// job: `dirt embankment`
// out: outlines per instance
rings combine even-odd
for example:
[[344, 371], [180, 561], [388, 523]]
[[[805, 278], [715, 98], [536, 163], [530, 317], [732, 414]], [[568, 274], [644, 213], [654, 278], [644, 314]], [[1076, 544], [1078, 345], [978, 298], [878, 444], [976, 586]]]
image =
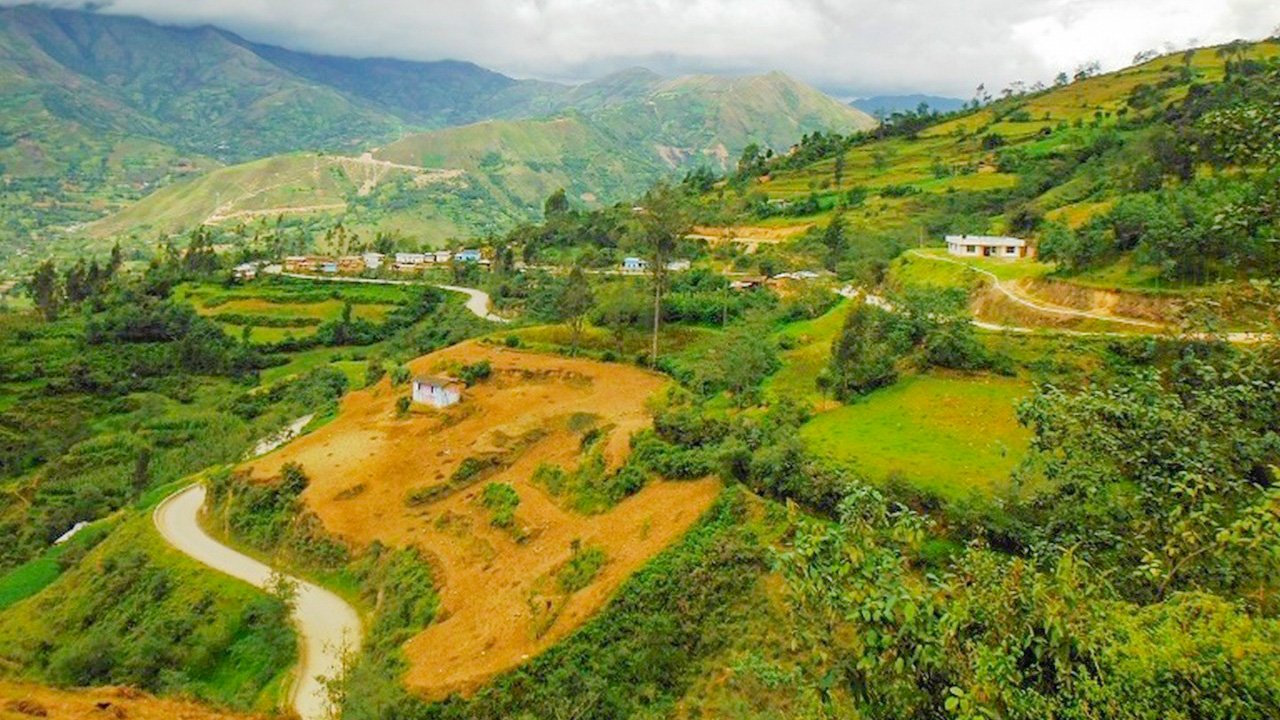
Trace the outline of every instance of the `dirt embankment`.
[[1110, 289], [1092, 288], [1066, 282], [1041, 279], [1019, 281], [1016, 286], [1023, 295], [1051, 304], [1073, 309], [1124, 318], [1131, 318], [1166, 324], [1175, 323], [1182, 306], [1176, 298]]
[[[489, 360], [494, 377], [465, 391], [463, 403], [440, 412], [417, 407], [406, 417], [396, 416], [396, 399], [409, 393], [408, 386], [391, 387], [387, 380], [346, 398], [336, 421], [251, 464], [255, 477], [271, 477], [286, 462], [300, 462], [311, 481], [304, 498], [330, 531], [359, 546], [377, 541], [394, 546], [417, 546], [433, 560], [441, 589], [442, 617], [405, 645], [410, 667], [405, 679], [410, 688], [432, 698], [476, 689], [482, 682], [551, 646], [602, 607], [625, 578], [678, 537], [703, 513], [720, 489], [717, 482], [653, 482], [606, 513], [587, 516], [575, 513], [530, 478], [543, 463], [573, 469], [581, 459], [582, 427], [595, 427], [606, 433], [605, 456], [612, 467], [624, 461], [630, 434], [651, 424], [644, 402], [667, 384], [662, 377], [634, 367], [534, 354], [467, 343], [423, 357], [410, 364], [414, 374], [437, 374], [466, 363]], [[597, 548], [606, 561], [591, 583], [576, 592], [557, 591], [556, 575], [574, 556], [575, 548]], [[479, 502], [484, 486], [494, 481], [511, 483], [520, 498], [511, 530], [491, 525], [492, 513]], [[457, 482], [463, 462], [482, 468], [469, 482]]]
[[31, 720], [38, 718], [53, 720], [265, 720], [265, 716], [222, 712], [191, 702], [157, 698], [133, 689], [112, 687], [88, 689], [64, 690], [27, 683], [0, 681], [0, 720]]

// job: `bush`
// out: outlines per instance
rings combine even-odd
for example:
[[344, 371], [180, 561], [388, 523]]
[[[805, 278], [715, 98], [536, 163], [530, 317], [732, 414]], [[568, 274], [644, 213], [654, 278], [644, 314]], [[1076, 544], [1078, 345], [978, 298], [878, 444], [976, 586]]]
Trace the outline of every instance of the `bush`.
[[512, 485], [505, 483], [490, 483], [484, 487], [481, 497], [481, 504], [491, 511], [490, 523], [496, 527], [509, 528], [514, 525], [514, 513], [520, 502], [519, 496]]
[[482, 360], [472, 364], [463, 365], [459, 372], [459, 376], [468, 387], [472, 386], [492, 376], [492, 368], [491, 363], [487, 360]]

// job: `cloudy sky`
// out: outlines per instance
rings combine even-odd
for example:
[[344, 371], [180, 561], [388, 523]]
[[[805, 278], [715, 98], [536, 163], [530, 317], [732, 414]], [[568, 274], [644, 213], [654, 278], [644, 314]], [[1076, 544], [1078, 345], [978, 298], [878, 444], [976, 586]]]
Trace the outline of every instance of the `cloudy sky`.
[[110, 0], [103, 10], [177, 24], [213, 23], [253, 39], [308, 51], [358, 56], [387, 56], [424, 60], [448, 58], [469, 60], [514, 76], [575, 81], [639, 64], [667, 74], [694, 72], [737, 73], [781, 70], [839, 96], [919, 91], [970, 98], [978, 81], [995, 90], [1014, 80], [1045, 80], [1093, 59], [1108, 69], [1125, 65], [1139, 51], [1269, 36], [1280, 22], [1278, 0]]

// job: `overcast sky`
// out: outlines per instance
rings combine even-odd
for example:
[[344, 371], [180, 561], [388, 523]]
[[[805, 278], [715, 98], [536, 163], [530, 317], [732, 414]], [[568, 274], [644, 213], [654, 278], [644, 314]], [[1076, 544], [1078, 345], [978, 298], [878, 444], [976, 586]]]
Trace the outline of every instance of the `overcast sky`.
[[255, 40], [307, 51], [358, 56], [388, 56], [419, 60], [464, 59], [518, 77], [578, 81], [639, 64], [666, 74], [697, 72], [738, 73], [781, 70], [839, 96], [919, 91], [969, 98], [980, 81], [995, 91], [1014, 80], [1047, 80], [1086, 61], [1099, 60], [1106, 69], [1124, 66], [1138, 51], [1268, 36], [1280, 22], [1280, 0], [113, 0], [103, 10], [177, 24], [213, 23]]

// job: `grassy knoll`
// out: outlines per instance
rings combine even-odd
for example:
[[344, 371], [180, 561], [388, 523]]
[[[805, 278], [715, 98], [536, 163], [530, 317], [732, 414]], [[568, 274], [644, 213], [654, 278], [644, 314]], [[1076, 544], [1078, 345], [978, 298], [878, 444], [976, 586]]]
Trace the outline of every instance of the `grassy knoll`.
[[0, 575], [0, 611], [5, 609], [39, 592], [58, 579], [68, 565], [76, 560], [104, 538], [114, 525], [109, 521], [103, 521], [86, 527], [65, 544], [50, 547], [42, 554]]
[[827, 399], [820, 393], [815, 382], [816, 377], [829, 361], [832, 343], [839, 334], [849, 307], [849, 301], [843, 300], [826, 313], [815, 319], [788, 324], [777, 332], [778, 342], [783, 349], [780, 355], [783, 367], [766, 381], [764, 388], [766, 393], [775, 397], [789, 397], [813, 403], [823, 403]]
[[932, 492], [955, 499], [974, 492], [989, 493], [1000, 489], [1027, 448], [1030, 434], [1019, 426], [1014, 416], [1014, 402], [1029, 392], [1025, 381], [987, 376], [930, 375], [911, 376], [888, 388], [876, 392], [861, 401], [817, 416], [802, 428], [801, 435], [816, 453], [836, 461], [852, 464], [870, 479], [879, 482], [894, 474]]
[[283, 603], [233, 579], [212, 572], [167, 546], [152, 527], [149, 511], [137, 511], [80, 562], [39, 593], [0, 612], [0, 660], [20, 666], [29, 677], [61, 685], [129, 684], [158, 692], [186, 694], [221, 705], [242, 709], [270, 710], [278, 706], [286, 675], [296, 658], [296, 641]]

